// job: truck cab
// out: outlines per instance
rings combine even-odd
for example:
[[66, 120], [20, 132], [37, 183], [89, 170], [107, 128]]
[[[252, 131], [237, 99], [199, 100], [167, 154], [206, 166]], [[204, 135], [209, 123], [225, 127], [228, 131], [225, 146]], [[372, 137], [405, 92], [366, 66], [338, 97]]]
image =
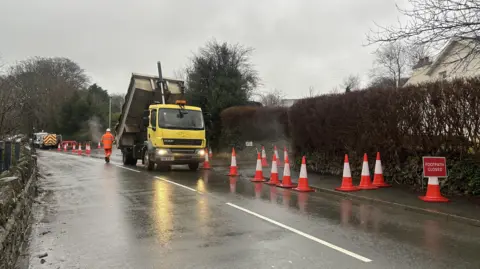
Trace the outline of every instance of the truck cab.
[[117, 146], [122, 152], [124, 165], [136, 165], [139, 159], [149, 171], [156, 167], [167, 168], [171, 165], [182, 164], [188, 165], [191, 170], [197, 170], [200, 163], [204, 161], [206, 142], [204, 117], [201, 108], [187, 105], [188, 101], [183, 98], [184, 82], [176, 79], [164, 78], [161, 73], [161, 66], [158, 62], [159, 77], [134, 73], [132, 74], [120, 117], [115, 129]]
[[148, 122], [144, 121], [144, 125], [147, 126], [147, 149], [144, 154], [144, 164], [149, 170], [153, 170], [153, 165], [164, 166], [175, 164], [187, 164], [191, 170], [197, 170], [199, 165], [204, 159], [206, 143], [205, 136], [205, 128], [202, 111], [199, 107], [189, 106], [185, 105], [184, 101], [180, 101], [175, 104], [155, 104], [149, 106]]

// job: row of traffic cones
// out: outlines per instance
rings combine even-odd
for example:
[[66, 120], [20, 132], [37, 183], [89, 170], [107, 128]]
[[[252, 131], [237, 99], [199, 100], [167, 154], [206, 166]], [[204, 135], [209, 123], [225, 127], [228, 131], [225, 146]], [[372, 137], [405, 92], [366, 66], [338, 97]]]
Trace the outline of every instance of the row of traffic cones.
[[[76, 145], [73, 145], [72, 148], [71, 152], [74, 153], [78, 153], [76, 154], [81, 155], [83, 154], [82, 147], [81, 143], [78, 144], [78, 148], [77, 150]], [[86, 143], [85, 146], [85, 154], [90, 155], [91, 151], [91, 148], [89, 143]], [[67, 144], [65, 144], [63, 148], [63, 151], [66, 152], [68, 151], [67, 146]], [[61, 151], [61, 146], [59, 143], [58, 146], [57, 150], [60, 151]]]
[[[266, 152], [264, 146], [262, 146], [261, 157], [261, 163], [262, 167], [268, 167], [268, 161], [266, 156]], [[278, 151], [276, 146], [274, 146], [274, 157], [276, 158], [277, 166], [284, 166], [279, 158], [279, 156]], [[285, 162], [288, 157], [288, 155], [286, 147], [284, 147], [284, 158], [283, 162]], [[273, 158], [272, 159], [273, 161]]]
[[[285, 149], [284, 167], [284, 171], [282, 181], [280, 182], [278, 174], [278, 163], [279, 161], [277, 155], [278, 153], [275, 151], [272, 157], [272, 162], [271, 173], [269, 181], [267, 182], [263, 175], [262, 164], [266, 158], [262, 158], [261, 154], [257, 152], [257, 158], [255, 175], [251, 181], [256, 183], [265, 182], [266, 184], [273, 185], [284, 188], [292, 188], [297, 191], [304, 192], [310, 192], [315, 190], [310, 188], [308, 184], [307, 172], [306, 167], [306, 159], [304, 155], [302, 158], [302, 162], [300, 172], [300, 176], [298, 181], [298, 185], [294, 184], [291, 179], [290, 167], [287, 153]], [[236, 154], [234, 149], [232, 149], [232, 156], [229, 176], [238, 176], [238, 170], [236, 160]], [[264, 155], [264, 148], [262, 148], [262, 155]]]
[[[391, 187], [391, 185], [387, 184], [384, 179], [382, 166], [380, 158], [380, 154], [381, 153], [377, 152], [373, 181], [372, 183], [369, 170], [367, 154], [364, 154], [364, 158], [362, 168], [361, 176], [361, 180], [359, 186], [354, 186], [352, 182], [352, 177], [347, 154], [345, 155], [343, 175], [341, 187], [334, 189], [338, 191], [349, 192], [361, 190], [369, 190], [387, 187]], [[419, 200], [420, 199], [426, 202], [448, 202], [449, 200], [441, 195], [438, 178], [429, 178], [428, 182], [427, 191], [425, 196], [419, 196]]]
[[382, 165], [381, 166], [380, 154], [381, 153], [377, 152], [375, 168], [374, 177], [373, 183], [371, 180], [368, 163], [368, 158], [366, 152], [364, 155], [363, 166], [362, 164], [361, 180], [359, 186], [353, 186], [352, 179], [348, 157], [347, 153], [345, 156], [343, 175], [342, 183], [340, 187], [335, 189], [338, 191], [350, 192], [354, 191], [363, 190], [370, 190], [377, 189], [383, 187], [389, 187], [391, 186], [384, 181]]

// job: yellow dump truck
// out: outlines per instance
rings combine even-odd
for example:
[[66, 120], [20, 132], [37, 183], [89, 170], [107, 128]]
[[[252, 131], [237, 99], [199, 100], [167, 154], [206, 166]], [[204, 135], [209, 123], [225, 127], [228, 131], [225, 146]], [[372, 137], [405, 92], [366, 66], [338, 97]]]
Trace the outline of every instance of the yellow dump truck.
[[156, 167], [166, 168], [172, 165], [183, 164], [188, 165], [191, 170], [197, 170], [200, 163], [204, 161], [206, 143], [204, 118], [201, 108], [188, 105], [184, 97], [184, 82], [180, 80], [164, 78], [162, 74], [160, 62], [158, 62], [158, 68], [159, 76], [153, 76], [137, 74], [132, 74], [119, 122], [116, 126], [116, 136], [117, 146], [122, 152], [124, 165], [136, 165], [139, 159], [149, 171]]

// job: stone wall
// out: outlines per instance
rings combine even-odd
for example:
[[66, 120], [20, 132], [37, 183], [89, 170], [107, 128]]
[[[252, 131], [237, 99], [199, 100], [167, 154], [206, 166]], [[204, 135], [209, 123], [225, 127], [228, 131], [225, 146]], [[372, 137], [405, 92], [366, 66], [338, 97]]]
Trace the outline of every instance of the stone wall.
[[28, 234], [31, 221], [31, 214], [33, 201], [36, 195], [36, 187], [37, 173], [36, 156], [31, 154], [25, 149], [24, 155], [20, 159], [17, 165], [9, 170], [0, 175], [0, 265], [0, 269], [10, 269], [14, 267], [22, 249], [28, 238]]

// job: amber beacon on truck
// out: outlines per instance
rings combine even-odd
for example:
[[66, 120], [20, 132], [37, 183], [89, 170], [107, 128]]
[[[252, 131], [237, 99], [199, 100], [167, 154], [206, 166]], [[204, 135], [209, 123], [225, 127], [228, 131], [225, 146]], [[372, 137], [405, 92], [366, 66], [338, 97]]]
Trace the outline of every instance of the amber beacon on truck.
[[189, 106], [184, 97], [185, 86], [183, 81], [175, 79], [164, 78], [162, 74], [161, 63], [158, 61], [158, 76], [151, 76], [133, 73], [132, 75], [119, 120], [116, 126], [116, 139], [118, 148], [122, 151], [124, 165], [136, 165], [139, 159], [148, 170], [154, 170], [155, 164], [159, 168], [168, 168], [172, 165], [188, 165], [191, 170], [197, 170], [204, 157], [206, 144], [204, 119], [201, 107]]

